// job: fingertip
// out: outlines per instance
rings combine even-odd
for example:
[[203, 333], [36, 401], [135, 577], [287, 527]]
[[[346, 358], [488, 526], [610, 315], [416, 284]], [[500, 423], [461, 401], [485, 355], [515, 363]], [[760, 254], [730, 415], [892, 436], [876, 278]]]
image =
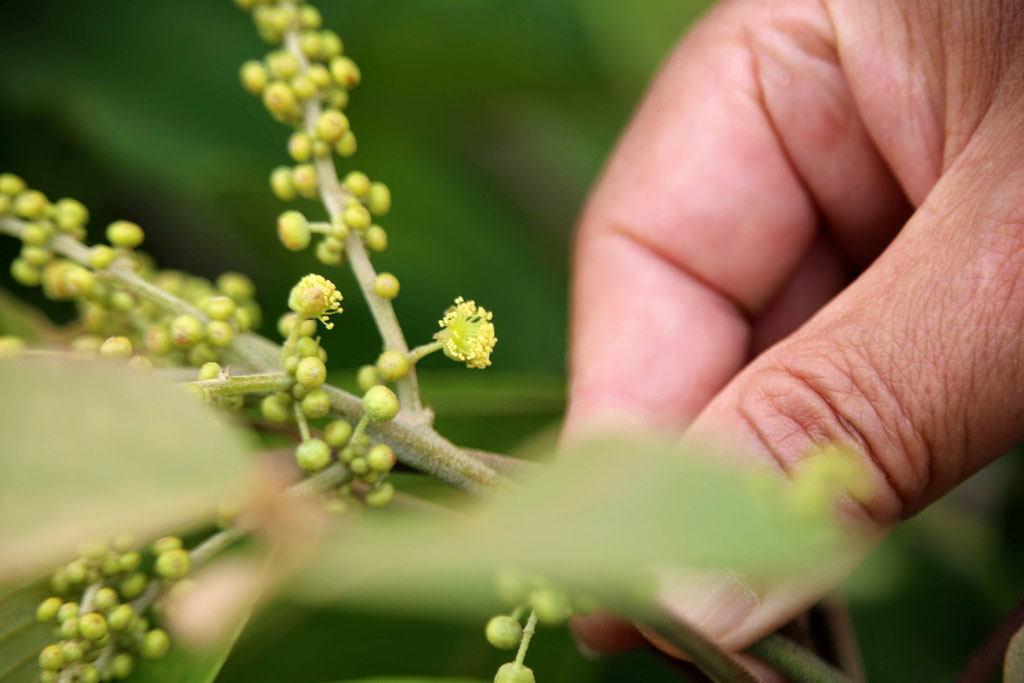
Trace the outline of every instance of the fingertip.
[[599, 611], [585, 616], [575, 616], [570, 621], [570, 631], [581, 654], [588, 659], [595, 659], [604, 655], [619, 653], [646, 647], [648, 642], [632, 623], [608, 612]]

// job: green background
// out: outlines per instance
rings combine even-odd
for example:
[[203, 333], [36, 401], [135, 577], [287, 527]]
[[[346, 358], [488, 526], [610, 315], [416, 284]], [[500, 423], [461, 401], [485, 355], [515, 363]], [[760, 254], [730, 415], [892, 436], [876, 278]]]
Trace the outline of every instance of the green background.
[[[348, 0], [321, 2], [326, 25], [337, 30], [365, 76], [348, 109], [361, 151], [341, 169], [358, 168], [392, 187], [395, 210], [384, 220], [392, 245], [376, 265], [399, 276], [403, 290], [395, 305], [411, 344], [428, 340], [443, 309], [460, 294], [494, 310], [500, 342], [487, 373], [453, 369], [442, 357], [423, 361], [425, 394], [439, 411], [438, 428], [464, 444], [506, 451], [549, 441], [563, 406], [569, 259], [573, 219], [611, 146], [660, 60], [706, 3], [673, 0]], [[274, 236], [274, 218], [282, 207], [265, 185], [270, 169], [285, 162], [286, 134], [236, 82], [239, 63], [264, 51], [248, 19], [227, 0], [177, 0], [173, 2], [37, 0], [5, 5], [0, 26], [0, 169], [16, 171], [51, 197], [74, 196], [91, 207], [94, 231], [117, 217], [135, 220], [147, 228], [147, 247], [163, 264], [211, 276], [230, 268], [253, 276], [269, 321], [277, 317], [291, 283], [314, 267], [311, 253], [288, 254]], [[862, 567], [847, 586], [871, 681], [949, 681], [997, 618], [1009, 609], [1022, 587], [1021, 500], [1021, 459], [1017, 455], [905, 527]], [[310, 612], [281, 604], [256, 617], [225, 667], [220, 681], [321, 681], [382, 674], [440, 674], [485, 677], [505, 658], [484, 644], [479, 625], [432, 623], [332, 611]], [[676, 681], [677, 668], [649, 651], [591, 662], [579, 656], [565, 633], [543, 629], [529, 656], [542, 681]], [[376, 357], [378, 339], [349, 274], [335, 277], [347, 296], [345, 314], [325, 341], [333, 368], [353, 368]], [[16, 287], [4, 273], [0, 284], [38, 303], [35, 292]], [[0, 254], [6, 262], [16, 254], [14, 241], [3, 241]], [[44, 305], [58, 319], [68, 314], [60, 306]], [[296, 207], [318, 216], [314, 203]]]

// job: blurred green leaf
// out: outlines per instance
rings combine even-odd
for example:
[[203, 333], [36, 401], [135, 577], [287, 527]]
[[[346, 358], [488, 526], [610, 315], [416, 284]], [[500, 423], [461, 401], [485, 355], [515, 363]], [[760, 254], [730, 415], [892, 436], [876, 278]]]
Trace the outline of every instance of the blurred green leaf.
[[477, 615], [493, 601], [494, 571], [510, 566], [567, 581], [587, 591], [608, 594], [636, 584], [639, 568], [705, 568], [739, 570], [753, 584], [813, 566], [815, 576], [822, 576], [865, 550], [855, 535], [838, 526], [824, 509], [810, 513], [799, 508], [786, 485], [771, 474], [745, 472], [665, 443], [639, 438], [627, 441], [608, 440], [559, 459], [525, 485], [468, 514], [464, 521], [369, 516], [343, 528], [294, 588], [296, 594], [308, 600], [334, 600], [404, 610], [420, 609], [447, 615], [459, 612]]
[[125, 530], [147, 535], [169, 527], [195, 521], [221, 500], [235, 492], [247, 469], [246, 454], [238, 435], [206, 408], [154, 374], [135, 371], [122, 365], [82, 361], [27, 358], [0, 362], [0, 429], [4, 442], [0, 465], [0, 580], [56, 563], [84, 540]]
[[251, 613], [246, 612], [228, 637], [218, 644], [203, 648], [197, 649], [174, 645], [164, 658], [154, 661], [140, 659], [131, 679], [135, 683], [163, 683], [167, 681], [178, 683], [210, 683], [215, 680], [243, 630]]
[[57, 332], [56, 327], [38, 310], [12, 295], [6, 290], [0, 287], [0, 334], [13, 335], [20, 337], [28, 341], [33, 341], [54, 336]]
[[52, 641], [47, 627], [35, 621], [35, 612], [38, 604], [49, 595], [43, 586], [35, 584], [18, 589], [12, 589], [0, 585], [0, 680], [4, 683], [28, 683], [38, 681], [39, 673], [37, 659], [40, 651]]

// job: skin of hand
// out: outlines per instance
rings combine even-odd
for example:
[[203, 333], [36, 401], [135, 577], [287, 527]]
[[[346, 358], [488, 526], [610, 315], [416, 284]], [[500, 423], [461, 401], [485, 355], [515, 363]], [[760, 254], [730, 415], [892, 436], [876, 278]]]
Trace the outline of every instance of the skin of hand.
[[[582, 215], [575, 252], [568, 439], [610, 422], [678, 431], [684, 439], [728, 444], [755, 463], [791, 473], [816, 444], [841, 442], [854, 450], [877, 481], [877, 494], [853, 513], [882, 531], [929, 504], [1024, 438], [1024, 5], [1016, 0], [732, 0], [712, 9], [671, 54], [619, 143]], [[821, 592], [720, 611], [706, 591], [682, 589], [668, 597], [672, 610], [728, 649], [740, 649], [793, 617]], [[611, 651], [635, 646], [641, 639], [630, 625], [600, 615], [575, 621], [576, 638], [590, 651]]]

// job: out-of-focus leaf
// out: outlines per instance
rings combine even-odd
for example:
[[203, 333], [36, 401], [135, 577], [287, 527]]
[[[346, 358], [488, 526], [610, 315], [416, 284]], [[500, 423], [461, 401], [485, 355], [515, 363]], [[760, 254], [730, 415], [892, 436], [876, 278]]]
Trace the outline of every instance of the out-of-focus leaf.
[[333, 683], [486, 683], [483, 679], [469, 678], [433, 677], [373, 677], [371, 678], [349, 679], [345, 681], [337, 681]]
[[424, 399], [439, 415], [454, 417], [473, 417], [558, 414], [565, 408], [565, 383], [562, 378], [495, 371], [482, 372], [468, 372], [464, 367], [454, 370], [421, 372], [420, 382], [423, 387]]
[[610, 595], [637, 583], [639, 569], [683, 567], [737, 570], [754, 586], [786, 573], [808, 571], [818, 581], [865, 551], [856, 534], [838, 526], [829, 512], [801, 510], [782, 479], [765, 473], [751, 474], [682, 450], [673, 444], [636, 439], [595, 444], [546, 468], [532, 481], [467, 516], [464, 522], [370, 516], [343, 528], [295, 588], [296, 594], [307, 599], [371, 604], [377, 608], [419, 609], [445, 614], [459, 611], [476, 614], [492, 603], [494, 570], [513, 567], [568, 581], [589, 592]]
[[0, 586], [0, 680], [4, 683], [30, 683], [38, 680], [39, 674], [37, 659], [40, 651], [52, 641], [46, 626], [36, 622], [35, 613], [38, 603], [49, 596], [42, 585], [34, 584], [27, 587], [12, 590], [8, 587]]
[[1008, 683], [1016, 681], [1024, 681], [1024, 628], [1020, 628], [1010, 641], [1007, 649], [1004, 662], [1004, 675], [1003, 680]]
[[14, 335], [30, 341], [53, 336], [57, 332], [56, 328], [41, 312], [17, 298], [4, 289], [0, 287], [0, 335]]
[[162, 683], [173, 680], [177, 683], [210, 683], [215, 680], [238, 639], [248, 620], [248, 611], [226, 639], [219, 643], [203, 649], [195, 649], [174, 645], [165, 657], [156, 661], [140, 660], [131, 680], [137, 683]]
[[0, 432], [4, 441], [0, 457], [0, 580], [57, 562], [83, 540], [121, 530], [150, 534], [167, 527], [192, 522], [236, 491], [246, 470], [246, 454], [238, 435], [206, 408], [154, 374], [134, 371], [124, 366], [88, 362], [28, 359], [0, 362]]

